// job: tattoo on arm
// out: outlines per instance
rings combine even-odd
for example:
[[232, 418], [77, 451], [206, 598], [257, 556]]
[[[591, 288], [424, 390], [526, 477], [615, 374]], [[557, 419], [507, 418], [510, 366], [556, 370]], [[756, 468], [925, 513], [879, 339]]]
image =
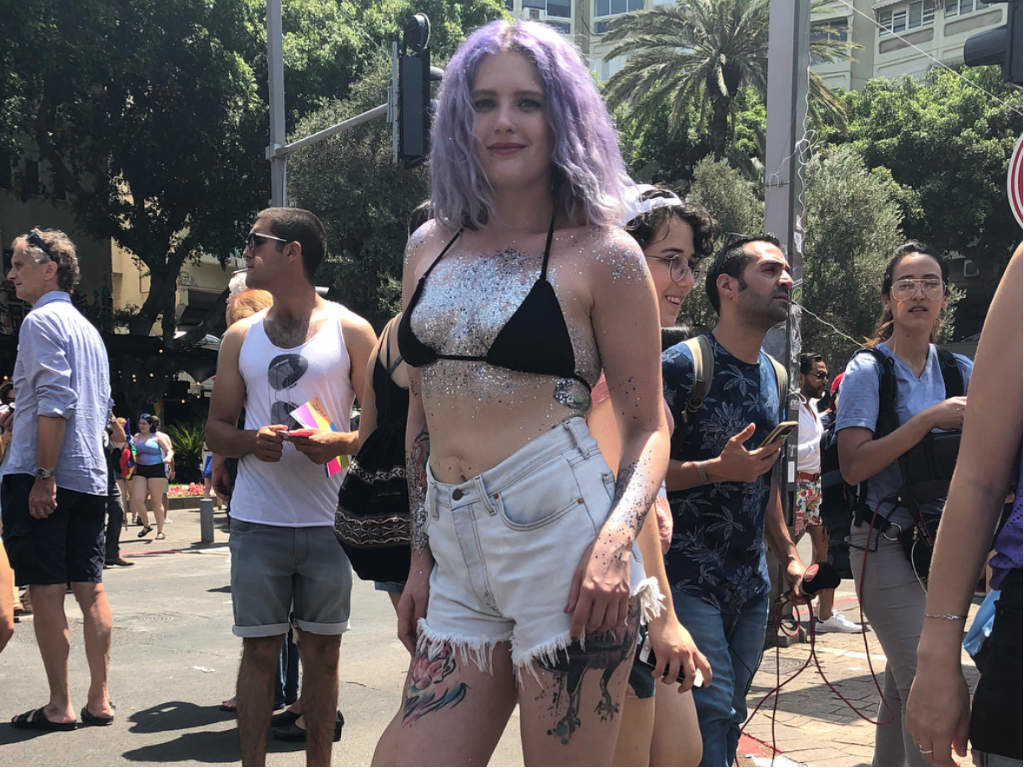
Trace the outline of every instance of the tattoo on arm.
[[639, 534], [648, 513], [657, 496], [660, 481], [650, 469], [650, 456], [642, 455], [639, 459], [619, 469], [612, 502], [612, 515], [601, 534], [609, 537], [609, 541], [618, 543], [617, 556], [624, 556], [630, 553], [633, 542]]
[[427, 488], [427, 462], [429, 458], [430, 439], [428, 430], [425, 425], [418, 435], [414, 438], [412, 448], [406, 453], [406, 468], [410, 507], [412, 515], [411, 545], [414, 554], [422, 552], [428, 548], [428, 539], [425, 531], [426, 517], [425, 501]]

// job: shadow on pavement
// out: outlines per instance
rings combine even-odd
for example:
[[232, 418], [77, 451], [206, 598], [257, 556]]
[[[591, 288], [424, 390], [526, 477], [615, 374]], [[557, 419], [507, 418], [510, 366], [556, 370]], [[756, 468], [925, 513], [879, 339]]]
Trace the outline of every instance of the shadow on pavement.
[[[124, 752], [122, 756], [127, 760], [149, 764], [194, 761], [206, 763], [233, 763], [241, 760], [236, 727], [223, 730], [199, 730], [203, 727], [235, 719], [233, 714], [220, 711], [217, 706], [198, 706], [189, 702], [171, 701], [137, 712], [128, 719], [134, 724], [130, 729], [132, 733], [153, 733], [169, 731], [186, 731], [167, 741], [149, 745]], [[267, 747], [270, 753], [304, 751], [304, 744], [280, 742], [270, 739]], [[14, 731], [10, 727], [0, 730], [0, 744], [6, 731]]]
[[10, 723], [4, 723], [0, 725], [0, 745], [5, 745], [19, 743], [47, 735], [68, 736], [74, 734], [74, 732], [58, 732], [38, 730], [18, 729], [14, 728]]
[[132, 724], [129, 730], [133, 733], [155, 733], [164, 731], [193, 729], [235, 718], [233, 714], [219, 710], [218, 705], [199, 706], [190, 702], [170, 701], [134, 713], [128, 719]]
[[221, 587], [208, 589], [207, 592], [210, 593], [230, 593], [231, 589], [230, 585], [226, 585]]

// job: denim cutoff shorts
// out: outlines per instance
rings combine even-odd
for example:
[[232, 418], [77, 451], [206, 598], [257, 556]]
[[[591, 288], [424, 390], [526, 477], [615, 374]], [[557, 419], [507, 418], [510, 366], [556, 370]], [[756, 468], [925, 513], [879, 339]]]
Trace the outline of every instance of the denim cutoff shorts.
[[[574, 417], [533, 440], [493, 468], [461, 484], [439, 483], [428, 469], [426, 530], [435, 564], [431, 574], [427, 616], [420, 621], [420, 650], [449, 642], [461, 656], [471, 658], [481, 670], [488, 670], [493, 645], [509, 641], [517, 676], [538, 657], [554, 660], [570, 643], [571, 614], [565, 612], [575, 568], [611, 511], [615, 479], [582, 418]], [[641, 596], [641, 611], [649, 616], [658, 591], [645, 576], [639, 549], [634, 545], [630, 565], [631, 594]]]

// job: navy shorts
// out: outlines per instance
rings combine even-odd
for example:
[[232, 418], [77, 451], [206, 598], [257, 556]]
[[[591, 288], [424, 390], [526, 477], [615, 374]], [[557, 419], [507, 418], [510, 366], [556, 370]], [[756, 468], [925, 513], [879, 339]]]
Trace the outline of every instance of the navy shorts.
[[28, 512], [28, 497], [36, 478], [27, 474], [13, 474], [3, 477], [0, 503], [3, 519], [3, 542], [15, 573], [17, 586], [62, 584], [73, 582], [101, 583], [105, 552], [106, 496], [94, 495], [57, 487], [57, 509], [45, 519], [34, 519]]

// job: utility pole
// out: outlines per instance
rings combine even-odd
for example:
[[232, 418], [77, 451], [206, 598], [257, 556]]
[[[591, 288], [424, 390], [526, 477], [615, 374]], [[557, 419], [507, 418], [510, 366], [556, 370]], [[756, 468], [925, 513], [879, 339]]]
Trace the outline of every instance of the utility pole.
[[[800, 301], [802, 289], [802, 257], [803, 235], [802, 175], [804, 163], [804, 138], [806, 126], [809, 65], [810, 0], [770, 0], [765, 167], [765, 208], [766, 230], [777, 236], [789, 261], [794, 285], [792, 297], [794, 302]], [[787, 419], [798, 420], [800, 401], [796, 391], [799, 374], [797, 361], [800, 351], [800, 309], [792, 303], [786, 323], [775, 327], [767, 334], [764, 345], [766, 351], [784, 364], [790, 372], [790, 396], [786, 405]], [[785, 454], [783, 483], [780, 487], [787, 524], [792, 528], [794, 495], [796, 480], [796, 451], [797, 435], [795, 431], [789, 438]], [[781, 565], [769, 553], [769, 569], [773, 576], [773, 606], [783, 583]], [[790, 637], [777, 633], [770, 621], [766, 641], [768, 645], [788, 645]]]
[[267, 148], [266, 155], [271, 164], [271, 205], [284, 207], [286, 195], [286, 168], [287, 154], [281, 151], [286, 143], [284, 80], [282, 33], [282, 11], [281, 0], [267, 0], [267, 12], [266, 23], [267, 31], [270, 131], [270, 144]]

